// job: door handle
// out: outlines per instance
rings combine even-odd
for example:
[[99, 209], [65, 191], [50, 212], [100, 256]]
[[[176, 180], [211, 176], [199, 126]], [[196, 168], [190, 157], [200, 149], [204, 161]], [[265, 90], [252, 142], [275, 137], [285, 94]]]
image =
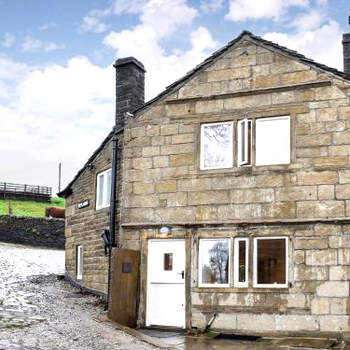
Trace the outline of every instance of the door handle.
[[181, 275], [182, 279], [184, 279], [184, 270], [179, 273], [176, 274]]

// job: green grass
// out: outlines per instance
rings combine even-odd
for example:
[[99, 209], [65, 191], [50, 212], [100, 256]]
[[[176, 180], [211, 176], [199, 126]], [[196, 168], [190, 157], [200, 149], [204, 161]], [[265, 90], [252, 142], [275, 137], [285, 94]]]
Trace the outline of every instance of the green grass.
[[51, 199], [51, 203], [47, 202], [41, 202], [18, 200], [0, 200], [0, 215], [9, 215], [9, 201], [12, 207], [13, 215], [18, 216], [42, 217], [46, 216], [45, 215], [45, 208], [48, 206], [65, 207], [65, 201], [63, 198], [53, 197]]

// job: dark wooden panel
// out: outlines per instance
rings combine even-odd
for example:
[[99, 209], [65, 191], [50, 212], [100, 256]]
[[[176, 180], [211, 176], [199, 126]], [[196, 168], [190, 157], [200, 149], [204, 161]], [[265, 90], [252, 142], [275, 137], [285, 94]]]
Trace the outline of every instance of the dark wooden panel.
[[108, 315], [110, 319], [123, 325], [130, 327], [135, 327], [137, 318], [136, 309], [138, 294], [138, 282], [139, 272], [140, 252], [138, 251], [123, 249], [113, 249], [111, 261], [111, 283], [109, 305]]

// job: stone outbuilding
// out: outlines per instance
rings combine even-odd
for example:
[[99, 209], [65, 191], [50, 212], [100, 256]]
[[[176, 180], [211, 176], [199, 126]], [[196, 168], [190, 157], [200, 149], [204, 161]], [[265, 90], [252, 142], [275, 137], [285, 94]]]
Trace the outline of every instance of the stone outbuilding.
[[[59, 195], [66, 197], [66, 274], [69, 279], [88, 289], [106, 296], [110, 288], [109, 258], [105, 254], [101, 233], [106, 229], [110, 230], [111, 251], [119, 249], [140, 251], [136, 316], [138, 326], [161, 326], [202, 329], [215, 314], [212, 328], [238, 333], [265, 334], [314, 334], [350, 331], [350, 299], [349, 295], [350, 251], [350, 82], [348, 74], [315, 62], [299, 54], [245, 31], [151, 101], [144, 103], [144, 66], [134, 58], [116, 60], [116, 126], [72, 181]], [[350, 43], [344, 35], [344, 53]], [[117, 290], [128, 289], [120, 281]], [[122, 266], [123, 273], [128, 273], [128, 265]]]

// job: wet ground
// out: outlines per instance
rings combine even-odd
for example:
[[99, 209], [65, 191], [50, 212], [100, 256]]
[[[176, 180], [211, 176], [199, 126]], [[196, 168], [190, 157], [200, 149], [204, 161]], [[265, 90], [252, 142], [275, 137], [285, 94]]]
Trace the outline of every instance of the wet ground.
[[205, 337], [190, 337], [180, 333], [168, 332], [141, 332], [133, 330], [125, 331], [114, 324], [106, 321], [105, 305], [96, 297], [80, 293], [60, 277], [64, 271], [64, 251], [31, 248], [0, 243], [0, 350], [110, 350], [114, 349], [145, 350], [156, 348], [186, 350], [234, 350], [293, 349], [297, 350], [308, 349], [344, 349], [345, 344], [339, 344], [335, 347], [325, 340], [313, 342], [300, 340], [274, 339], [263, 339], [257, 342], [237, 340], [217, 339], [209, 339]]

